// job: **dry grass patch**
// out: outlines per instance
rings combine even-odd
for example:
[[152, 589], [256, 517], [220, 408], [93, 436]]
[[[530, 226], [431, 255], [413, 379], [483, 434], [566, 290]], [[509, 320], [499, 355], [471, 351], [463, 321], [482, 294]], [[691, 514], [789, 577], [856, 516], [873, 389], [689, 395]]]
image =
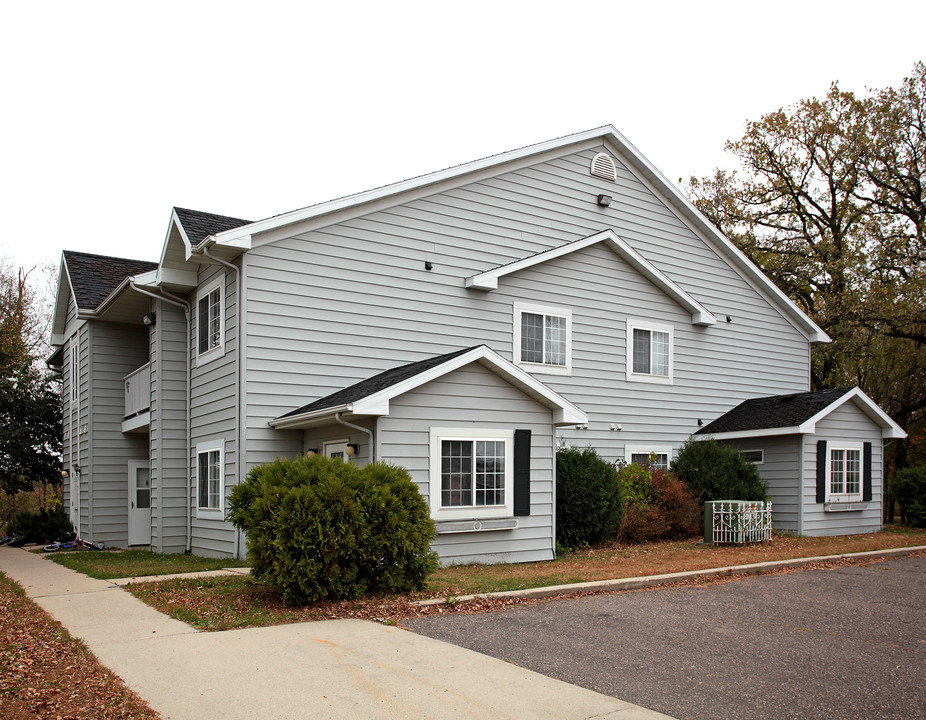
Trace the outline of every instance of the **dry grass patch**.
[[[339, 602], [318, 602], [297, 608], [287, 606], [273, 589], [240, 576], [199, 579], [184, 579], [129, 585], [126, 589], [158, 610], [203, 630], [222, 630], [348, 617], [376, 620], [392, 624], [414, 615], [493, 610], [532, 601], [493, 598], [458, 604], [455, 596], [598, 580], [642, 576], [776, 560], [829, 555], [926, 544], [926, 532], [897, 529], [873, 535], [832, 538], [807, 538], [777, 537], [767, 544], [736, 547], [697, 546], [695, 540], [628, 546], [614, 544], [569, 554], [555, 561], [524, 564], [454, 566], [438, 570], [430, 579], [426, 592], [399, 596], [379, 596]], [[443, 596], [447, 601], [423, 609], [412, 605], [415, 600]], [[683, 584], [723, 581], [701, 578]], [[823, 563], [811, 567], [829, 567], [834, 563]]]

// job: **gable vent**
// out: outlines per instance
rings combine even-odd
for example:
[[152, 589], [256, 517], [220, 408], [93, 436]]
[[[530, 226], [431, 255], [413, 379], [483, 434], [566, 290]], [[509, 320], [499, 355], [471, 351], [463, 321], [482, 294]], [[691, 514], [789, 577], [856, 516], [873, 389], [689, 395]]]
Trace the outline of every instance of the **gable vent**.
[[616, 181], [616, 166], [614, 161], [607, 153], [597, 153], [592, 160], [590, 171], [592, 175], [612, 181]]

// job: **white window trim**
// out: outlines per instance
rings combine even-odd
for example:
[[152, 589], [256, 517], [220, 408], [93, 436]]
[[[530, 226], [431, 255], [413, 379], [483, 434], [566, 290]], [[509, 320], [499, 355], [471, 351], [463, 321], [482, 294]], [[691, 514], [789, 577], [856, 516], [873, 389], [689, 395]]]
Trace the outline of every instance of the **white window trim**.
[[[572, 311], [563, 308], [518, 302], [513, 302], [513, 355], [514, 363], [523, 369], [533, 374], [550, 374], [570, 376], [572, 372]], [[542, 363], [525, 362], [521, 360], [521, 315], [525, 312], [532, 314], [552, 315], [566, 318], [566, 365], [557, 365]]]
[[72, 402], [76, 402], [79, 397], [79, 377], [80, 373], [79, 358], [79, 340], [77, 334], [72, 338], [70, 350], [70, 367], [69, 371], [70, 377], [70, 398]]
[[[825, 503], [861, 502], [864, 494], [865, 476], [864, 445], [860, 442], [828, 442], [826, 452], [825, 493]], [[832, 454], [833, 450], [853, 450], [859, 452], [859, 493], [831, 493], [831, 470]]]
[[764, 456], [764, 449], [755, 448], [753, 449], [743, 449], [740, 451], [744, 456], [748, 453], [759, 453], [760, 459], [754, 461], [746, 457], [747, 462], [750, 462], [755, 465], [761, 465], [765, 463]]
[[[225, 492], [225, 439], [216, 439], [196, 444], [194, 462], [196, 483], [195, 488], [196, 515], [197, 519], [224, 520]], [[219, 450], [220, 483], [219, 492], [219, 508], [199, 507], [199, 500], [200, 493], [199, 458], [201, 454]]]
[[630, 465], [632, 455], [637, 454], [665, 454], [667, 457], [667, 465], [669, 465], [673, 459], [673, 449], [671, 445], [652, 445], [637, 444], [633, 445], [625, 445], [624, 450], [624, 460], [626, 464]]
[[[674, 329], [673, 325], [652, 322], [640, 319], [628, 318], [626, 333], [626, 380], [632, 382], [641, 382], [670, 385], [674, 383]], [[669, 337], [668, 364], [668, 376], [659, 376], [643, 373], [634, 373], [633, 368], [633, 329], [646, 330], [667, 333]]]
[[[226, 290], [225, 275], [223, 272], [219, 277], [201, 288], [197, 293], [194, 308], [196, 320], [196, 331], [193, 340], [193, 344], [196, 350], [196, 363], [197, 367], [205, 364], [224, 356], [226, 308]], [[200, 354], [199, 347], [199, 339], [201, 318], [199, 316], [199, 308], [200, 300], [212, 293], [216, 289], [220, 289], [220, 317], [219, 322], [220, 332], [218, 345]]]
[[[430, 433], [429, 504], [433, 520], [456, 520], [513, 517], [513, 472], [514, 434], [512, 430], [466, 428], [449, 428], [431, 427]], [[482, 507], [476, 506], [445, 508], [441, 507], [441, 445], [443, 440], [496, 440], [505, 442], [505, 504], [501, 506]]]

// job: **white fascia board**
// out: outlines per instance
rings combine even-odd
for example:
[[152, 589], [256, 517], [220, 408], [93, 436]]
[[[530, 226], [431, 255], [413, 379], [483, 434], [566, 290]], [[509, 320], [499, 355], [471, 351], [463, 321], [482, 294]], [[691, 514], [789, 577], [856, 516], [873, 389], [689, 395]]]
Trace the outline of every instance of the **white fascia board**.
[[362, 399], [353, 404], [354, 413], [369, 415], [375, 414], [386, 415], [389, 410], [388, 403], [391, 398], [397, 397], [455, 370], [474, 362], [479, 362], [525, 393], [533, 397], [553, 411], [555, 424], [575, 424], [586, 423], [588, 418], [587, 414], [548, 387], [502, 357], [486, 346], [482, 345], [404, 381]]
[[52, 326], [52, 335], [63, 336], [66, 326], [69, 297], [73, 295], [73, 291], [66, 263], [62, 252], [62, 258], [60, 263], [58, 285], [56, 294], [55, 307]]
[[728, 440], [758, 438], [786, 435], [804, 434], [804, 430], [797, 426], [791, 426], [787, 427], [771, 428], [743, 431], [692, 435], [692, 439], [702, 441], [711, 439], [722, 440]]
[[179, 286], [192, 289], [198, 286], [198, 275], [196, 270], [183, 270], [172, 268], [162, 267], [157, 268], [157, 275], [155, 285], [160, 286], [167, 284]]
[[276, 429], [292, 429], [308, 427], [315, 425], [322, 424], [328, 421], [334, 421], [334, 417], [336, 413], [340, 413], [351, 412], [352, 405], [348, 404], [338, 406], [325, 408], [321, 409], [283, 418], [277, 418], [268, 422], [269, 426]]
[[544, 251], [524, 259], [504, 265], [489, 271], [466, 278], [464, 287], [489, 291], [497, 289], [500, 277], [540, 264], [586, 248], [600, 242], [604, 242], [630, 265], [691, 314], [692, 324], [705, 326], [716, 324], [716, 319], [710, 312], [609, 228], [593, 235], [550, 250]]
[[854, 401], [860, 409], [882, 428], [882, 439], [901, 439], [907, 436], [906, 432], [895, 422], [866, 394], [860, 388], [855, 387], [809, 419], [800, 426], [802, 432], [808, 433], [815, 433], [816, 424], [838, 408], [850, 401]]
[[237, 235], [232, 234], [227, 237], [218, 238], [218, 236], [209, 236], [201, 245], [213, 244], [225, 247], [229, 247], [242, 250], [250, 250], [252, 246], [252, 235], [250, 233]]
[[626, 153], [631, 164], [651, 182], [666, 193], [679, 211], [701, 231], [717, 243], [722, 252], [746, 275], [772, 296], [781, 305], [783, 310], [797, 323], [812, 343], [827, 343], [831, 341], [827, 334], [789, 298], [688, 200], [683, 193], [658, 170], [617, 129], [611, 128], [612, 140], [618, 150]]
[[282, 214], [235, 229], [229, 230], [215, 235], [216, 242], [221, 244], [230, 239], [242, 238], [242, 231], [254, 235], [335, 212], [437, 183], [534, 155], [598, 138], [604, 138], [617, 133], [613, 126], [608, 125], [503, 153], [367, 191]]
[[131, 277], [127, 277], [99, 304], [95, 310], [96, 314], [101, 316], [106, 312], [109, 307], [124, 290], [128, 288], [132, 279]]
[[162, 267], [166, 259], [166, 255], [170, 241], [173, 228], [176, 227], [184, 246], [184, 252], [186, 259], [189, 259], [192, 246], [174, 209], [172, 209], [169, 223], [165, 238], [159, 263]]
[[154, 288], [157, 286], [159, 270], [155, 270], [140, 274], [129, 279], [134, 281], [134, 285], [147, 288]]

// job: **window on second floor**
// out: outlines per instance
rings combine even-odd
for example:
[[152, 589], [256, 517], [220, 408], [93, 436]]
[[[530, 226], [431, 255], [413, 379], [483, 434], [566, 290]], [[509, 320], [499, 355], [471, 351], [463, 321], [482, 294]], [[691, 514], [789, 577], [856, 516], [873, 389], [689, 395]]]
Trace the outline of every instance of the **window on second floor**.
[[514, 303], [514, 354], [515, 362], [531, 372], [561, 374], [571, 374], [571, 311], [562, 309], [519, 303]]
[[202, 362], [215, 357], [221, 356], [224, 343], [224, 326], [222, 292], [222, 281], [217, 281], [200, 291], [197, 295], [197, 354]]
[[628, 319], [628, 343], [627, 380], [671, 384], [673, 379], [673, 338], [674, 332], [672, 326]]

